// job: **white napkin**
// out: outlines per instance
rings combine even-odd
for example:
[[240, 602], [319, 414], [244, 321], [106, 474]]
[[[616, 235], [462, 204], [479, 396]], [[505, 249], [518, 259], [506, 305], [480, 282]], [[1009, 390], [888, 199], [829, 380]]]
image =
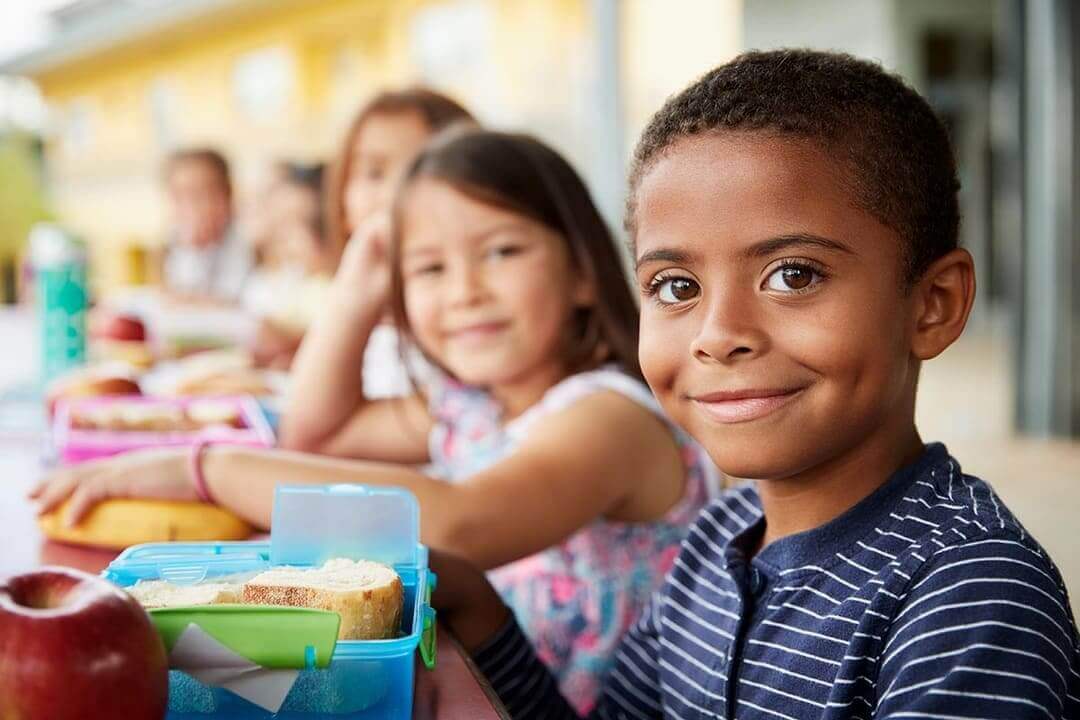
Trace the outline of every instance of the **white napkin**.
[[181, 634], [169, 655], [169, 665], [171, 669], [182, 670], [205, 685], [225, 688], [272, 713], [278, 712], [299, 674], [299, 669], [268, 669], [256, 664], [225, 646], [192, 622]]

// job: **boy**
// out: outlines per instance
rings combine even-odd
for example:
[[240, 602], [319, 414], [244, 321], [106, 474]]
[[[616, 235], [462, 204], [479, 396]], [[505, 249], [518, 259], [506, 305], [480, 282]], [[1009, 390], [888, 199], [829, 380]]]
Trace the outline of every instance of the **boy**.
[[[875, 65], [840, 54], [785, 50], [747, 53], [709, 73], [666, 103], [647, 127], [636, 151], [627, 218], [642, 292], [640, 356], [644, 374], [667, 412], [701, 442], [726, 474], [756, 480], [724, 493], [694, 523], [673, 569], [645, 615], [624, 640], [593, 716], [603, 718], [1056, 718], [1080, 716], [1077, 634], [1065, 588], [1054, 564], [984, 482], [965, 474], [940, 444], [923, 445], [913, 421], [919, 363], [942, 353], [962, 332], [974, 298], [973, 260], [958, 244], [957, 178], [947, 134], [922, 97]], [[435, 556], [441, 617], [458, 634], [515, 718], [572, 718], [553, 681], [484, 579], [453, 559]]]
[[164, 178], [171, 210], [173, 226], [168, 239], [163, 273], [166, 290], [182, 299], [222, 303], [234, 303], [238, 301], [253, 265], [252, 252], [237, 234], [233, 220], [232, 193], [228, 164], [222, 155], [215, 150], [199, 148], [179, 151], [172, 154], [166, 162]]

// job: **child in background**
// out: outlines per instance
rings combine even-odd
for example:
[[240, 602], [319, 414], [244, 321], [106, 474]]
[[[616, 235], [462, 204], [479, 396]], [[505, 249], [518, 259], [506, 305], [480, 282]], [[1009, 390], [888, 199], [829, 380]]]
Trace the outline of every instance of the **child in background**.
[[275, 159], [263, 162], [257, 172], [253, 186], [238, 214], [239, 232], [251, 248], [256, 261], [256, 270], [264, 265], [264, 257], [273, 238], [273, 232], [278, 220], [278, 209], [274, 202], [274, 196], [279, 187], [287, 181], [293, 164], [285, 160]]
[[[326, 197], [327, 246], [339, 256], [352, 236], [372, 237], [377, 244], [385, 246], [390, 204], [397, 181], [409, 162], [435, 133], [453, 124], [473, 122], [472, 115], [454, 100], [426, 88], [380, 92], [359, 111], [346, 133], [337, 159], [331, 168]], [[374, 328], [363, 356], [351, 359], [355, 367], [364, 367], [366, 397], [392, 397], [407, 395], [412, 390], [402, 360], [397, 332], [388, 321]], [[310, 382], [344, 382], [348, 388], [354, 379], [327, 375], [326, 369], [341, 364], [334, 352], [324, 358], [315, 356], [295, 369], [297, 384], [302, 387]], [[324, 413], [336, 418], [338, 410], [310, 404], [304, 392], [291, 394], [292, 401], [285, 416], [297, 418], [290, 427], [304, 426], [313, 421], [320, 427]], [[287, 431], [284, 446], [323, 453], [321, 448], [307, 445]]]
[[175, 298], [187, 301], [231, 304], [238, 301], [252, 268], [254, 260], [251, 248], [238, 236], [233, 219], [232, 192], [228, 163], [216, 149], [198, 148], [174, 152], [167, 160], [164, 172], [164, 181], [170, 207], [172, 223], [167, 242], [162, 273], [166, 291]]
[[[365, 399], [354, 362], [326, 369], [327, 375], [355, 377], [346, 399], [351, 412], [325, 441], [380, 464], [222, 446], [140, 452], [56, 471], [39, 492], [43, 510], [73, 494], [70, 518], [76, 520], [94, 503], [106, 497], [210, 498], [259, 526], [268, 527], [275, 484], [352, 482], [406, 487], [418, 496], [424, 543], [463, 555], [493, 573], [492, 577], [578, 708], [590, 708], [616, 643], [668, 571], [688, 522], [705, 504], [711, 466], [699, 447], [668, 423], [640, 377], [637, 359], [637, 312], [616, 248], [581, 179], [558, 154], [530, 137], [475, 131], [436, 139], [409, 168], [397, 199], [390, 248], [381, 248], [371, 236], [354, 238], [334, 281], [326, 314], [320, 315], [308, 338], [334, 338], [348, 347], [336, 357], [356, 358], [389, 306], [404, 333], [445, 376], [421, 395], [385, 400]], [[302, 388], [312, 395], [343, 394], [342, 381]], [[426, 463], [434, 467], [434, 478], [408, 467]], [[305, 341], [303, 352], [329, 352]]]
[[267, 200], [274, 208], [275, 224], [267, 230], [263, 246], [263, 265], [253, 274], [244, 291], [243, 308], [261, 321], [252, 350], [257, 366], [289, 369], [292, 359], [315, 315], [325, 307], [326, 295], [337, 259], [325, 240], [322, 219], [322, 193], [323, 165], [286, 164], [283, 176], [270, 191]]
[[[921, 96], [878, 66], [840, 54], [784, 50], [748, 53], [710, 72], [667, 102], [647, 126], [636, 151], [627, 212], [642, 300], [640, 356], [644, 375], [667, 412], [706, 447], [723, 472], [757, 482], [731, 489], [707, 507], [691, 529], [668, 580], [622, 644], [593, 717], [600, 718], [987, 718], [1013, 720], [1080, 717], [1080, 646], [1065, 586], [1052, 561], [985, 482], [964, 474], [942, 444], [924, 444], [914, 424], [919, 365], [944, 351], [964, 329], [974, 298], [974, 267], [968, 251], [958, 248], [957, 173], [945, 129]], [[516, 720], [576, 717], [482, 575], [453, 559], [433, 557], [440, 619], [459, 635]]]

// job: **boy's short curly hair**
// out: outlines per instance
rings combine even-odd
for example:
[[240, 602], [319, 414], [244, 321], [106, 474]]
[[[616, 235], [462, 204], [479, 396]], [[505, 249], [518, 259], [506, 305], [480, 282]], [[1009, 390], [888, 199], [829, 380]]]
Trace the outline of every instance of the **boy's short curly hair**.
[[716, 68], [667, 101], [646, 126], [636, 148], [631, 171], [626, 223], [631, 238], [634, 233], [635, 195], [643, 174], [680, 138], [714, 132], [735, 131], [762, 132], [812, 141], [838, 160], [845, 169], [854, 203], [906, 240], [904, 276], [909, 284], [917, 280], [932, 262], [958, 246], [959, 215], [957, 197], [959, 186], [954, 158], [947, 130], [925, 100], [899, 77], [884, 70], [879, 65], [844, 54], [800, 49], [747, 52]]

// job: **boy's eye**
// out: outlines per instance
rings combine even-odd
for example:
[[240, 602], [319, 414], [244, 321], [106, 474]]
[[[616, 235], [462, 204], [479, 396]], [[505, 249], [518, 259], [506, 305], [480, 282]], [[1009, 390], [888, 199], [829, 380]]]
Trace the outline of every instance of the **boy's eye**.
[[683, 277], [674, 277], [659, 280], [655, 287], [655, 294], [660, 304], [676, 304], [694, 299], [700, 294], [700, 286], [693, 280]]
[[769, 275], [764, 284], [766, 289], [783, 293], [796, 293], [808, 290], [822, 281], [823, 275], [808, 265], [788, 264], [778, 268]]

